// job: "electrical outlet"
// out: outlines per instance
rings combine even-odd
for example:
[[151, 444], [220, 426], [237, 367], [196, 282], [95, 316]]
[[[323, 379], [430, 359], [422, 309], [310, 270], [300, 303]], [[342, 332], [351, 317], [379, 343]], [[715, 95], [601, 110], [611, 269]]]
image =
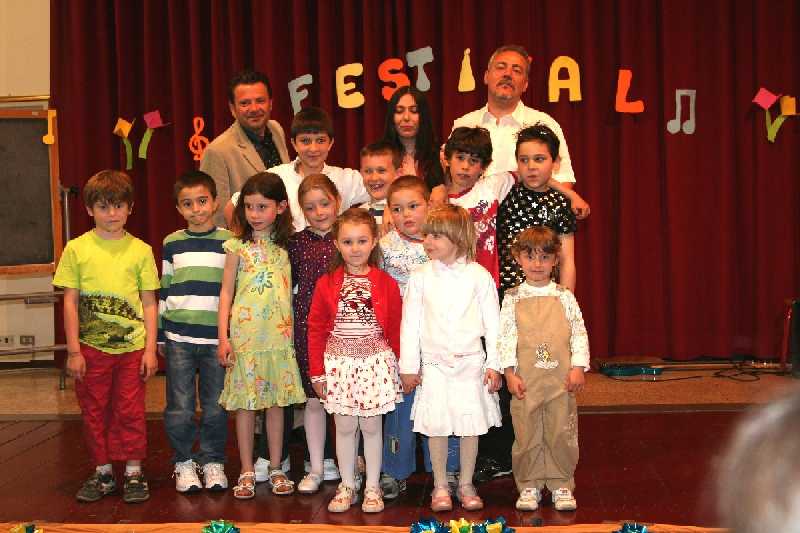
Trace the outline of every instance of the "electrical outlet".
[[5, 347], [10, 347], [14, 345], [15, 340], [13, 335], [0, 335], [0, 346]]
[[19, 338], [19, 344], [22, 346], [34, 346], [35, 344], [35, 336], [33, 335], [20, 335]]

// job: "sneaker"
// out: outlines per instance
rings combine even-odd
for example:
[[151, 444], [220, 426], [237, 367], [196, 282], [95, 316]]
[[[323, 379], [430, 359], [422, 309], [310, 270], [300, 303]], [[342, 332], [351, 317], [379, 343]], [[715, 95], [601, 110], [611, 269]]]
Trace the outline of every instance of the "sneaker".
[[[270, 464], [268, 460], [262, 457], [258, 457], [254, 464], [255, 477], [256, 483], [262, 483], [269, 480]], [[287, 473], [290, 471], [290, 461], [288, 456], [281, 462], [281, 470]]]
[[446, 479], [451, 493], [455, 493], [459, 485], [460, 473], [456, 471], [455, 472], [448, 471], [446, 474]]
[[307, 473], [297, 486], [297, 492], [304, 494], [312, 494], [317, 492], [323, 480], [321, 476], [313, 473]]
[[[323, 475], [322, 477], [323, 481], [339, 481], [341, 478], [338, 468], [334, 459], [329, 458], [323, 460]], [[311, 466], [310, 461], [304, 461], [304, 472], [307, 474], [311, 472]]]
[[541, 491], [537, 488], [525, 488], [520, 494], [516, 502], [516, 509], [522, 511], [533, 511], [537, 509], [542, 497]]
[[387, 474], [382, 473], [380, 477], [380, 487], [383, 493], [383, 499], [388, 500], [392, 500], [398, 498], [402, 492], [405, 492], [407, 485], [407, 480], [398, 480]]
[[510, 462], [501, 462], [492, 458], [479, 458], [473, 478], [473, 483], [483, 483], [495, 478], [511, 474], [512, 471]]
[[380, 488], [374, 487], [367, 487], [364, 492], [364, 499], [362, 505], [362, 512], [369, 513], [376, 513], [384, 511], [384, 504]]
[[291, 469], [290, 459], [288, 455], [283, 460], [281, 463], [281, 470], [285, 473], [290, 473]]
[[571, 490], [567, 488], [561, 488], [552, 492], [552, 499], [554, 506], [557, 511], [574, 511], [577, 506], [576, 500], [573, 495]]
[[142, 472], [136, 472], [136, 473], [125, 476], [123, 491], [123, 501], [126, 503], [139, 503], [148, 500], [150, 496], [149, 491], [149, 485]]
[[116, 488], [115, 480], [112, 474], [105, 474], [95, 471], [89, 479], [87, 479], [77, 493], [75, 498], [80, 502], [95, 502], [107, 495], [115, 492]]
[[255, 478], [256, 483], [261, 483], [266, 482], [269, 478], [269, 461], [262, 457], [258, 457], [254, 464]]
[[355, 490], [356, 492], [360, 492], [363, 486], [364, 480], [364, 476], [361, 472], [356, 472], [354, 475], [354, 480]]
[[175, 480], [176, 491], [180, 493], [191, 493], [201, 491], [202, 485], [197, 473], [198, 465], [190, 459], [183, 462], [179, 462], [175, 463], [173, 476]]
[[210, 491], [225, 491], [228, 487], [228, 480], [224, 471], [224, 465], [220, 463], [208, 463], [203, 466], [204, 482], [205, 488]]
[[350, 507], [358, 502], [358, 492], [354, 489], [347, 486], [342, 483], [340, 483], [333, 499], [328, 503], [328, 511], [338, 513], [347, 511]]

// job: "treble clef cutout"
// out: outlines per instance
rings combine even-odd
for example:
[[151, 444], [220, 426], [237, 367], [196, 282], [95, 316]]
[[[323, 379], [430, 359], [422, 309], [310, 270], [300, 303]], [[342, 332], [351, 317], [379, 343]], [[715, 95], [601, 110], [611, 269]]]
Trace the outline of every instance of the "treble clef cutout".
[[204, 151], [209, 142], [208, 138], [200, 134], [204, 128], [204, 119], [198, 116], [193, 119], [194, 134], [189, 140], [188, 145], [189, 149], [194, 155], [193, 159], [196, 161], [200, 161]]

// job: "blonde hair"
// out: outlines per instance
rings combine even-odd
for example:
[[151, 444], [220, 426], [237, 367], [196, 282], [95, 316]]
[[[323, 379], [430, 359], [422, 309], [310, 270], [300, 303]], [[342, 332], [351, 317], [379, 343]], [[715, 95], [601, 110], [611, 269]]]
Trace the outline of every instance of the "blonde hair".
[[422, 228], [423, 235], [436, 234], [445, 236], [456, 246], [459, 257], [465, 256], [468, 261], [474, 261], [476, 253], [476, 243], [477, 239], [474, 224], [468, 211], [458, 205], [447, 204], [430, 211]]

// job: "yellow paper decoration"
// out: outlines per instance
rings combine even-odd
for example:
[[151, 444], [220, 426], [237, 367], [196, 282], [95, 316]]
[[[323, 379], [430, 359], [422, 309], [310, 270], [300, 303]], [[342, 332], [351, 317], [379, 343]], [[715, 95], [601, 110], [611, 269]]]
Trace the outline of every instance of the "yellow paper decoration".
[[356, 90], [356, 84], [353, 82], [347, 82], [346, 78], [353, 76], [359, 76], [363, 74], [363, 63], [352, 63], [343, 65], [337, 68], [336, 73], [336, 86], [338, 105], [343, 108], [348, 109], [357, 108], [363, 105], [365, 101], [364, 95], [360, 92]]
[[458, 85], [458, 92], [467, 92], [474, 91], [476, 85], [471, 66], [470, 55], [470, 48], [466, 48], [464, 51], [462, 61]]
[[[569, 92], [569, 101], [582, 101], [580, 82], [580, 69], [578, 63], [572, 58], [568, 56], [559, 56], [551, 64], [549, 75], [548, 92], [549, 102], [558, 102], [561, 89], [567, 89]], [[568, 74], [566, 79], [559, 78], [559, 74], [562, 69], [566, 69]]]

